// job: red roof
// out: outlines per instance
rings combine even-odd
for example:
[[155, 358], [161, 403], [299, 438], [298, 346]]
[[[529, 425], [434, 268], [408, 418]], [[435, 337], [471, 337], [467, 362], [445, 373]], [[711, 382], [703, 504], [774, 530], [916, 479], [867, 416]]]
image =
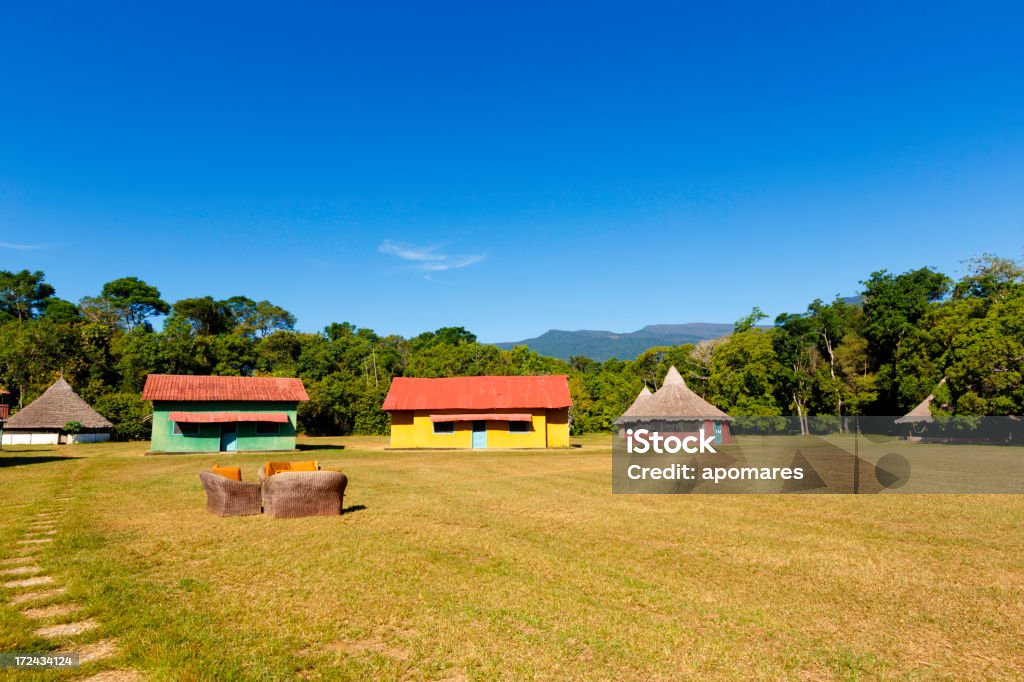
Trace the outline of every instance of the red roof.
[[490, 413], [475, 412], [466, 414], [434, 414], [430, 415], [431, 422], [439, 423], [450, 422], [485, 421], [517, 422], [532, 421], [532, 416], [528, 413]]
[[455, 409], [478, 410], [543, 408], [547, 409], [568, 407], [572, 404], [566, 375], [552, 376], [486, 376], [447, 378], [394, 378], [382, 409], [386, 411]]
[[258, 402], [295, 402], [309, 400], [301, 379], [295, 378], [216, 376], [161, 375], [148, 375], [141, 399], [153, 401], [235, 401]]
[[169, 415], [170, 420], [177, 423], [218, 423], [251, 422], [286, 423], [289, 421], [287, 415], [283, 413], [229, 412], [182, 412], [172, 411]]

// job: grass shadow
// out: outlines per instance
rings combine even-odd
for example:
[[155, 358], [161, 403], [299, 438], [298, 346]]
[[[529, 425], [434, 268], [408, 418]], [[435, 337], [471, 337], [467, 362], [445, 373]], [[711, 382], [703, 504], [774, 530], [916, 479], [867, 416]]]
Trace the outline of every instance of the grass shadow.
[[16, 456], [12, 457], [6, 456], [0, 450], [0, 468], [47, 463], [57, 461], [73, 460], [80, 459], [80, 457], [62, 456], [55, 455], [49, 456], [31, 456], [27, 457], [21, 456]]
[[340, 515], [343, 515], [365, 510], [368, 508], [364, 505], [358, 504], [360, 505], [354, 505], [344, 508], [340, 511]]
[[298, 443], [296, 446], [296, 450], [303, 451], [332, 450], [342, 450], [346, 449], [346, 445], [334, 444], [317, 444], [319, 445], [303, 443]]

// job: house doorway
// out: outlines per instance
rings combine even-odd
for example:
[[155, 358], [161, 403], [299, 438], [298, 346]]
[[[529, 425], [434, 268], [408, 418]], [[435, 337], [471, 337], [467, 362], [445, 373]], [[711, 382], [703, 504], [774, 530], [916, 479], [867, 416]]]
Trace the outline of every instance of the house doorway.
[[487, 447], [487, 421], [472, 421], [472, 449], [482, 449]]
[[220, 451], [225, 452], [232, 452], [237, 451], [237, 424], [233, 423], [225, 423], [221, 425]]

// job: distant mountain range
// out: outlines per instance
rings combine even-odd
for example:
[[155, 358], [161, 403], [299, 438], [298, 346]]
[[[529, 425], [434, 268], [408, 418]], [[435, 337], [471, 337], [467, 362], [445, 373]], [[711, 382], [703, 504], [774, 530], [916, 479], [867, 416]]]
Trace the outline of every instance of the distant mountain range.
[[601, 361], [614, 357], [623, 360], [631, 360], [650, 347], [659, 346], [672, 346], [725, 336], [732, 333], [734, 325], [727, 323], [697, 323], [648, 325], [637, 331], [624, 333], [596, 330], [580, 330], [576, 331], [550, 330], [537, 337], [520, 341], [496, 343], [497, 348], [509, 349], [522, 344], [540, 354], [567, 360], [571, 356], [582, 356]]
[[[648, 325], [635, 332], [617, 333], [600, 330], [580, 330], [574, 331], [550, 330], [537, 337], [519, 341], [492, 344], [506, 350], [523, 345], [540, 354], [565, 360], [572, 356], [583, 356], [602, 362], [613, 357], [622, 360], [632, 360], [649, 348], [659, 346], [672, 346], [719, 338], [733, 333], [734, 323], [693, 323]], [[846, 305], [861, 306], [864, 301], [862, 294], [840, 298]], [[762, 325], [757, 327], [768, 329], [770, 325]]]

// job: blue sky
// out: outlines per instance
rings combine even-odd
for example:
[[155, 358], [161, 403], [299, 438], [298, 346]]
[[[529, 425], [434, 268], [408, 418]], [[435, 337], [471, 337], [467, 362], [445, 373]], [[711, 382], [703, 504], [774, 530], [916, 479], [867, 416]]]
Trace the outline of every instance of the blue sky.
[[813, 298], [853, 293], [869, 272], [931, 265], [956, 275], [961, 259], [987, 251], [1018, 258], [1024, 248], [1024, 14], [1014, 3], [671, 3], [563, 4], [547, 3], [410, 3], [82, 4], [23, 3], [0, 11], [0, 269], [43, 269], [64, 299], [91, 295], [112, 278], [134, 274], [158, 286], [168, 300], [200, 295], [265, 297], [293, 311], [306, 331], [338, 320], [405, 336], [447, 325], [464, 325], [487, 341], [520, 339], [554, 328], [629, 331], [651, 322], [734, 321], [757, 305], [771, 314], [801, 310]]

